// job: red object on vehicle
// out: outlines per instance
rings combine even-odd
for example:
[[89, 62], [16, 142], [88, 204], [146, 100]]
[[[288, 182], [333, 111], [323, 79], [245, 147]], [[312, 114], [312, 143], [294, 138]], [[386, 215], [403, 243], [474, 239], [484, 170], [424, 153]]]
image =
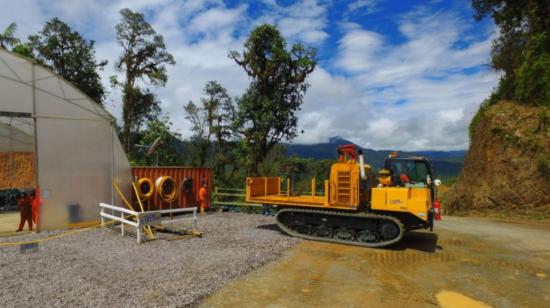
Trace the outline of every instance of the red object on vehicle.
[[437, 221], [441, 221], [441, 209], [439, 200], [436, 200], [434, 203], [435, 217]]
[[339, 161], [356, 160], [356, 146], [353, 144], [349, 144], [345, 145], [342, 145], [338, 146], [337, 150], [338, 154], [338, 159]]
[[403, 184], [405, 184], [410, 183], [410, 179], [406, 173], [402, 173], [400, 176], [400, 179]]

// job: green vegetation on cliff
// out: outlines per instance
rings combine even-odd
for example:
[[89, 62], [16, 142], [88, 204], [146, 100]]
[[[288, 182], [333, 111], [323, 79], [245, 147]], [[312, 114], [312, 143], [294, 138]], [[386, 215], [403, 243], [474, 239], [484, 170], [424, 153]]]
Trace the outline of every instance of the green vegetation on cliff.
[[488, 101], [491, 105], [499, 100], [514, 100], [522, 103], [543, 106], [550, 106], [550, 17], [550, 2], [546, 0], [527, 0], [523, 1], [505, 0], [472, 0], [472, 5], [476, 13], [475, 18], [480, 20], [490, 15], [499, 29], [499, 35], [493, 42], [491, 54], [491, 65], [494, 69], [503, 73], [497, 88]]

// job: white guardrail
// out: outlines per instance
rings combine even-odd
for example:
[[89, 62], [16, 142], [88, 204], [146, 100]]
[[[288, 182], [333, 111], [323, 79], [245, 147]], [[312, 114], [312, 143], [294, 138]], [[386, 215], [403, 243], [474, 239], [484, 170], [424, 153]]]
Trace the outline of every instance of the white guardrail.
[[[142, 242], [142, 227], [150, 225], [183, 221], [186, 220], [193, 220], [193, 229], [195, 230], [197, 226], [197, 207], [187, 208], [181, 208], [142, 212], [138, 212], [125, 208], [102, 203], [99, 203], [102, 228], [106, 223], [105, 219], [115, 220], [121, 223], [121, 235], [124, 236], [125, 232], [125, 224], [129, 225], [136, 228], [137, 240], [138, 244]], [[178, 213], [193, 213], [193, 217], [180, 217], [172, 218], [172, 215]], [[135, 221], [125, 219], [129, 216], [137, 217]], [[110, 210], [111, 214], [107, 213], [106, 209]], [[171, 214], [168, 216], [162, 216], [162, 214]]]

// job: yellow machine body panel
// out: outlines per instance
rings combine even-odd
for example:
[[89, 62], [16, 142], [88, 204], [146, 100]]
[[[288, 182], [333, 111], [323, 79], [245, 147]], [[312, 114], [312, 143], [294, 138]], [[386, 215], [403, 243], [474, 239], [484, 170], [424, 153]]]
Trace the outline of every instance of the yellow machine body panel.
[[337, 207], [351, 209], [355, 209], [360, 205], [359, 184], [360, 171], [358, 165], [354, 162], [339, 162], [335, 163], [331, 166], [330, 181], [330, 205], [333, 207]]
[[402, 212], [407, 212], [416, 216], [425, 221], [427, 221], [430, 201], [430, 193], [428, 188], [418, 187], [379, 187], [377, 188], [372, 188], [371, 210]]

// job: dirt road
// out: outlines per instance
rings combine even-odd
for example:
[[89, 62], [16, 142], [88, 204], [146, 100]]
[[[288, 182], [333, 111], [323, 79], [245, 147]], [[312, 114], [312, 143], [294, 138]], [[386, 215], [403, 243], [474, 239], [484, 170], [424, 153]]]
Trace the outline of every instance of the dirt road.
[[327, 307], [400, 306], [417, 307], [436, 306], [451, 307], [455, 306], [534, 307], [550, 307], [550, 224], [514, 223], [480, 219], [446, 217], [436, 227], [435, 233], [421, 232], [410, 232], [400, 244], [389, 249], [371, 249], [318, 242], [304, 241], [285, 253], [282, 258], [228, 284], [204, 302], [203, 306], [290, 307]]

